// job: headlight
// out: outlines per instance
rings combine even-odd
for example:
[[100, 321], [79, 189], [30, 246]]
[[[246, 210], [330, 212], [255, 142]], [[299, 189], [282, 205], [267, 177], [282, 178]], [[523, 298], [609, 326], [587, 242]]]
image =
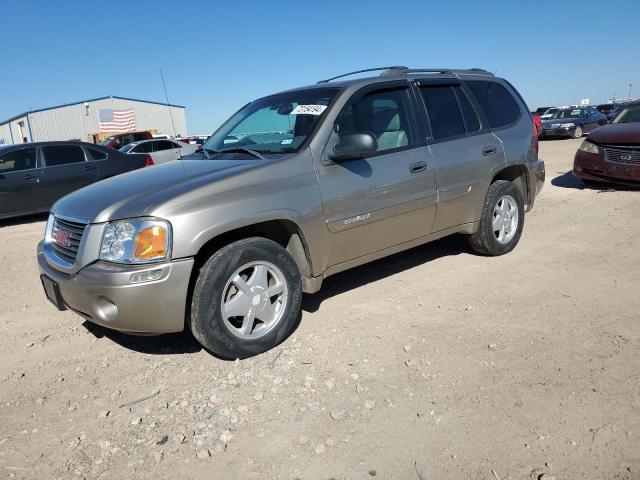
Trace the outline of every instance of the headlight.
[[599, 154], [599, 147], [595, 144], [586, 139], [580, 144], [579, 150], [587, 153], [598, 154]]
[[107, 224], [103, 235], [100, 252], [100, 259], [111, 262], [130, 264], [148, 263], [168, 259], [170, 254], [171, 238], [171, 227], [169, 223], [163, 220], [148, 218], [140, 218], [111, 222]]
[[575, 127], [575, 124], [570, 122], [571, 123], [566, 123], [562, 125], [565, 128], [571, 128]]

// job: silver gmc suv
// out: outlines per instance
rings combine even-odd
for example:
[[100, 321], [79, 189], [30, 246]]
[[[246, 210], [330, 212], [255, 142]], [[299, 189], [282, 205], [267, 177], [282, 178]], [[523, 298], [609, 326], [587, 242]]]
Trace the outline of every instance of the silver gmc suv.
[[[544, 163], [538, 159], [537, 134], [526, 104], [511, 84], [483, 70], [384, 68], [354, 72], [252, 101], [227, 120], [206, 142], [200, 155], [106, 179], [64, 197], [53, 206], [37, 256], [45, 294], [60, 310], [70, 309], [90, 321], [112, 329], [139, 334], [178, 332], [188, 327], [201, 345], [224, 358], [244, 358], [266, 351], [285, 339], [295, 328], [300, 317], [302, 292], [315, 293], [329, 275], [455, 233], [467, 234], [472, 249], [482, 255], [501, 255], [514, 249], [523, 231], [525, 210], [531, 209], [545, 179]], [[349, 75], [382, 70], [379, 76], [344, 80]]]

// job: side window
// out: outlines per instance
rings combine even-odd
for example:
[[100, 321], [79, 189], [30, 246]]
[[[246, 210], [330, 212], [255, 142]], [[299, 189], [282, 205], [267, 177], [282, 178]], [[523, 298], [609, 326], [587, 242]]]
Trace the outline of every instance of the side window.
[[107, 158], [107, 153], [103, 151], [93, 148], [88, 147], [86, 148], [88, 155], [88, 160], [92, 160], [96, 161], [99, 160], [103, 160]]
[[145, 140], [148, 138], [146, 134], [144, 133], [138, 133], [133, 135], [133, 140], [131, 141], [138, 141]]
[[420, 91], [426, 107], [434, 139], [441, 139], [465, 134], [466, 131], [462, 115], [452, 86], [431, 86], [427, 87], [423, 86]]
[[45, 159], [45, 163], [47, 167], [83, 162], [85, 161], [84, 153], [81, 147], [73, 145], [55, 145], [42, 147]]
[[36, 148], [24, 148], [22, 149], [14, 150], [5, 154], [0, 156], [0, 173], [5, 173], [36, 168]]
[[140, 144], [133, 148], [132, 153], [151, 153], [152, 151], [153, 143], [155, 142], [145, 142]]
[[176, 149], [181, 148], [180, 145], [174, 142], [170, 142], [172, 146], [171, 148]]
[[498, 128], [506, 126], [516, 121], [520, 113], [520, 107], [509, 91], [499, 83], [491, 81], [481, 81], [471, 80], [465, 82], [472, 92], [487, 117], [489, 124], [492, 128]]
[[478, 117], [472, 105], [464, 91], [459, 87], [454, 87], [454, 91], [456, 94], [463, 116], [467, 132], [468, 133], [472, 133], [480, 130], [480, 122]]
[[361, 97], [357, 97], [342, 113], [337, 122], [340, 135], [357, 132], [367, 132], [372, 134], [377, 138], [379, 152], [401, 148], [415, 143], [410, 123], [409, 108], [410, 103], [407, 88], [397, 88], [371, 92]]
[[162, 151], [172, 149], [174, 148], [172, 142], [171, 142], [167, 140], [161, 140], [156, 142], [155, 141], [154, 151]]

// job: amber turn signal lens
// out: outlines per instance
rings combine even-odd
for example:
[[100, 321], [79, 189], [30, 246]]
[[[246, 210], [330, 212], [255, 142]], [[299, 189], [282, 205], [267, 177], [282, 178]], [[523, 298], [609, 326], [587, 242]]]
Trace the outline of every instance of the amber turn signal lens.
[[166, 256], [167, 232], [165, 228], [157, 225], [140, 230], [137, 235], [135, 241], [134, 255], [136, 259], [143, 260], [150, 260], [163, 258]]

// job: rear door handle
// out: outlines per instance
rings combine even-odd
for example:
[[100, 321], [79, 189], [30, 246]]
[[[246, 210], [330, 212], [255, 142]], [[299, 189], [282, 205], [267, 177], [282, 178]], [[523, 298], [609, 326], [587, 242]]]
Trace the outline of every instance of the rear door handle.
[[493, 155], [497, 152], [497, 148], [493, 146], [487, 146], [489, 147], [484, 147], [482, 150], [482, 154], [485, 156], [489, 156]]
[[410, 163], [410, 168], [409, 168], [411, 173], [418, 173], [423, 171], [427, 169], [427, 165], [425, 161], [418, 161], [420, 162], [415, 162], [411, 164]]
[[92, 171], [96, 170], [97, 167], [94, 165], [88, 165], [84, 167], [85, 171]]

